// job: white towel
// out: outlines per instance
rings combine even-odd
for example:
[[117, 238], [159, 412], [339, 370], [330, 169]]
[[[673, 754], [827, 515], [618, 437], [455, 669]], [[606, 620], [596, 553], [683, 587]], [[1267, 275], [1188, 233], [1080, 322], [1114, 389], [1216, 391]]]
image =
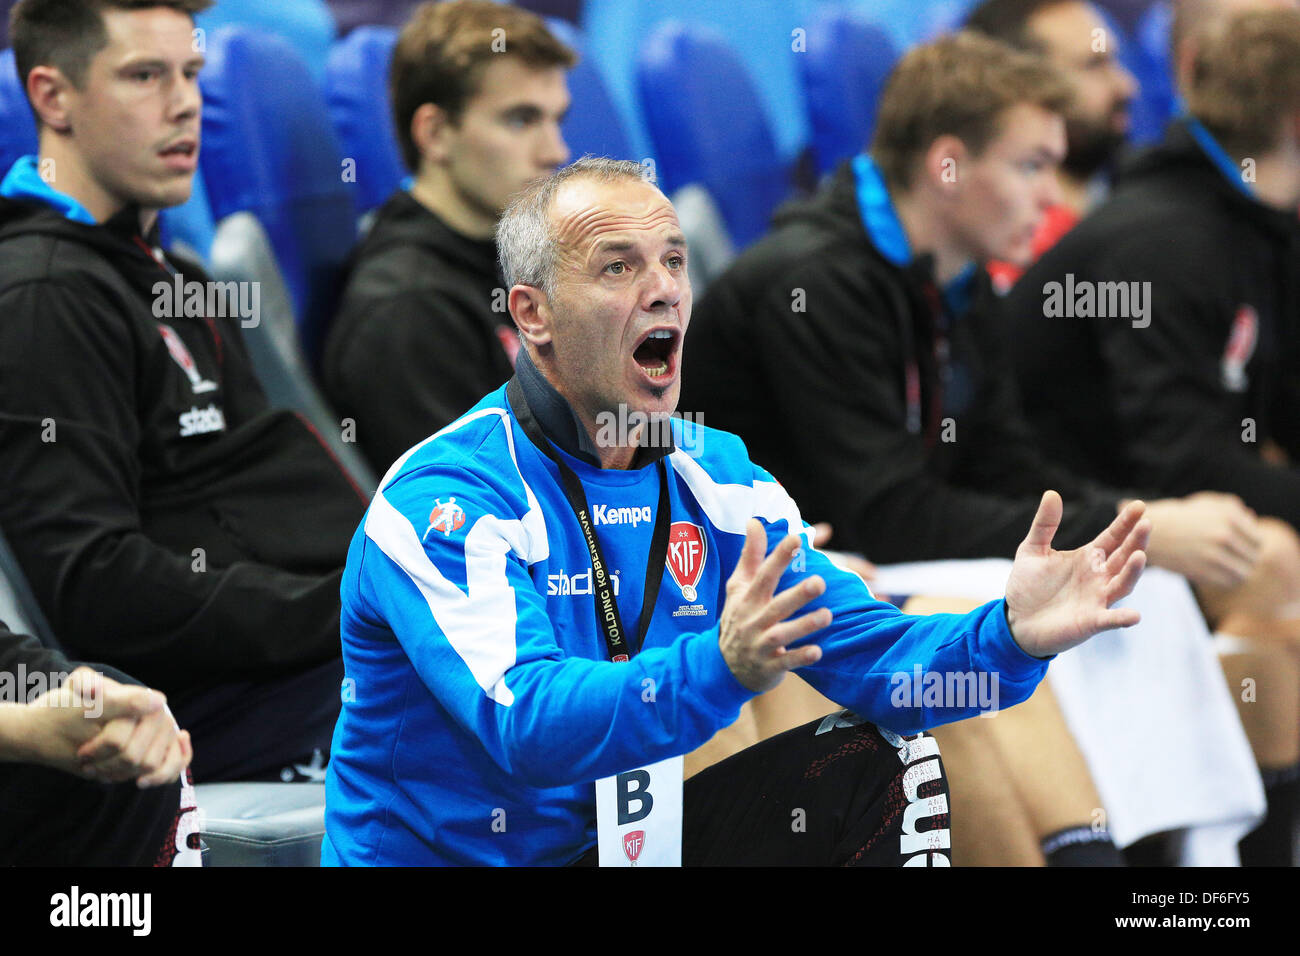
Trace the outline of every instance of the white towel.
[[[1139, 608], [1143, 621], [1132, 628], [1105, 632], [1053, 660], [1048, 675], [1064, 716], [1086, 760], [1108, 816], [1107, 825], [1116, 846], [1125, 847], [1146, 836], [1166, 830], [1187, 828], [1192, 831], [1182, 843], [1181, 862], [1188, 866], [1237, 865], [1236, 842], [1262, 819], [1266, 805], [1262, 784], [1203, 617], [1185, 578], [1162, 569], [1148, 568], [1132, 594], [1120, 604]], [[1000, 559], [911, 563], [881, 567], [872, 589], [881, 593], [965, 598], [983, 602], [1003, 595], [1012, 562]]]

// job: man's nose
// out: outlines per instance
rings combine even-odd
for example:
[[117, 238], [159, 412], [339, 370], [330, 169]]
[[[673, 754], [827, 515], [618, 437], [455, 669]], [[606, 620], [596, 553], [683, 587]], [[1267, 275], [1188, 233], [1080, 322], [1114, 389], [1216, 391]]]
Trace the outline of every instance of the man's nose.
[[570, 151], [564, 139], [559, 123], [552, 124], [542, 151], [541, 160], [541, 165], [550, 168], [557, 168], [566, 163], [570, 156]]
[[187, 119], [199, 114], [202, 104], [202, 97], [197, 78], [192, 79], [182, 76], [174, 83], [171, 104], [172, 119]]
[[681, 300], [686, 277], [685, 268], [675, 273], [665, 263], [659, 262], [651, 269], [644, 292], [643, 300], [647, 312], [659, 309], [669, 309], [677, 307]]
[[1042, 180], [1042, 188], [1039, 195], [1039, 207], [1044, 211], [1054, 206], [1061, 205], [1064, 201], [1064, 197], [1057, 172], [1059, 167], [1052, 166], [1045, 170]]
[[1139, 85], [1133, 74], [1116, 60], [1113, 64], [1115, 86], [1118, 98], [1123, 102], [1128, 102], [1134, 99], [1139, 91]]

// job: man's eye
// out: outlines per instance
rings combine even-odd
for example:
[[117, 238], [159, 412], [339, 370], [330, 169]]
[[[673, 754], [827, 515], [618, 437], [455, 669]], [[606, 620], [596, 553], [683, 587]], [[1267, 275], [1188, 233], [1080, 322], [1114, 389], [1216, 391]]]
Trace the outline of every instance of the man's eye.
[[148, 82], [158, 76], [158, 71], [150, 69], [151, 70], [143, 70], [135, 71], [130, 74], [130, 78], [138, 82]]
[[626, 270], [626, 263], [620, 261], [616, 261], [609, 264], [605, 268], [606, 272], [613, 275], [622, 275]]
[[680, 255], [674, 255], [669, 257], [668, 262], [672, 268], [682, 268], [684, 265], [684, 257]]

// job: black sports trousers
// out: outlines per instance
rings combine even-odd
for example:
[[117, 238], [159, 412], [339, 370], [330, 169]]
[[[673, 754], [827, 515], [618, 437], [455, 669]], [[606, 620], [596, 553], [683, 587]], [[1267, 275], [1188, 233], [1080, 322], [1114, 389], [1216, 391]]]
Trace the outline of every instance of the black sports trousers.
[[[684, 866], [950, 866], [950, 823], [947, 781], [935, 739], [922, 733], [905, 739], [841, 710], [756, 744], [694, 775], [684, 783], [682, 854]], [[575, 863], [591, 867], [599, 861], [595, 847]]]

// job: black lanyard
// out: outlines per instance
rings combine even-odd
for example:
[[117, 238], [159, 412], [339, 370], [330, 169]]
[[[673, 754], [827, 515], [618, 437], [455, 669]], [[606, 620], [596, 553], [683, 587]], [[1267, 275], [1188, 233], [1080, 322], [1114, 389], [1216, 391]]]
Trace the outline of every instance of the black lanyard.
[[594, 603], [598, 627], [602, 630], [611, 662], [625, 662], [642, 647], [652, 618], [666, 563], [670, 522], [670, 506], [666, 466], [661, 458], [657, 464], [659, 473], [659, 498], [644, 587], [643, 600], [635, 648], [629, 644], [623, 628], [607, 565], [602, 554], [581, 480], [555, 451], [536, 420], [517, 379], [512, 379], [507, 388], [507, 398], [519, 424], [532, 443], [555, 463], [560, 473], [563, 489], [581, 529], [590, 553]]

